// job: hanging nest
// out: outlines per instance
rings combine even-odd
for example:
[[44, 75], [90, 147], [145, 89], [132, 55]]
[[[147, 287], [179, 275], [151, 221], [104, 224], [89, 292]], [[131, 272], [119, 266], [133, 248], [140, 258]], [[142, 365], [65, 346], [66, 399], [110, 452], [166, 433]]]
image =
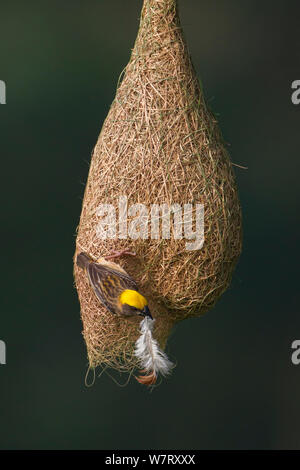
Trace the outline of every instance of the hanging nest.
[[[183, 37], [175, 0], [144, 0], [138, 35], [128, 63], [93, 153], [85, 191], [76, 245], [75, 258], [82, 250], [95, 259], [109, 254], [112, 250], [129, 249], [136, 252], [136, 258], [124, 257], [117, 262], [139, 283], [140, 290], [148, 300], [150, 309], [156, 320], [153, 334], [163, 349], [173, 324], [186, 318], [200, 316], [212, 307], [228, 286], [241, 249], [241, 213], [232, 166], [215, 118], [207, 107]], [[131, 371], [138, 365], [134, 352], [134, 346], [139, 334], [139, 318], [124, 319], [109, 312], [100, 303], [90, 286], [86, 274], [75, 263], [74, 272], [81, 308], [84, 335], [90, 366], [106, 365], [119, 370]], [[192, 204], [195, 216], [195, 204], [204, 204], [204, 243], [200, 250], [186, 250], [186, 238], [176, 239], [172, 225], [170, 238], [151, 239], [151, 220], [144, 214], [144, 227], [140, 237], [120, 236], [118, 223], [114, 239], [99, 237], [99, 205], [110, 204], [116, 208], [116, 221], [118, 221], [120, 196], [126, 196], [128, 208], [139, 202], [150, 209], [153, 205]], [[127, 221], [129, 225], [134, 218], [127, 213]]]

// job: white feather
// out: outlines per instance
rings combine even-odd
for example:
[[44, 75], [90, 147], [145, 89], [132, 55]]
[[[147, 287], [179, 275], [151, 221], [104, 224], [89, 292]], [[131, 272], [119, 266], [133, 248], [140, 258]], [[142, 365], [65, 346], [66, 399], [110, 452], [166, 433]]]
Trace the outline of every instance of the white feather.
[[174, 365], [168, 358], [166, 354], [160, 348], [157, 341], [153, 338], [152, 333], [154, 322], [155, 321], [148, 317], [145, 317], [140, 324], [140, 328], [141, 334], [136, 342], [135, 347], [135, 356], [139, 359], [140, 365], [147, 372], [153, 372], [156, 376], [159, 372], [164, 376], [169, 374]]

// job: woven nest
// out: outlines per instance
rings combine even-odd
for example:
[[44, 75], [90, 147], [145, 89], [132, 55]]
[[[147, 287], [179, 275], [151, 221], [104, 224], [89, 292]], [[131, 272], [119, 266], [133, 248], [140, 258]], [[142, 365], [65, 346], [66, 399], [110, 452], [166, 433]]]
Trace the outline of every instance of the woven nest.
[[[164, 347], [172, 325], [179, 320], [200, 315], [210, 309], [229, 285], [234, 267], [241, 251], [241, 213], [232, 166], [221, 136], [216, 120], [207, 107], [184, 41], [175, 0], [145, 0], [142, 11], [139, 32], [129, 61], [93, 153], [83, 203], [74, 257], [83, 250], [96, 259], [122, 247], [137, 252], [136, 258], [123, 257], [118, 262], [138, 283], [141, 291], [148, 299], [152, 313], [156, 320], [154, 334], [159, 343]], [[118, 210], [120, 196], [127, 196], [128, 207], [140, 202], [148, 207], [154, 204], [204, 204], [204, 244], [200, 250], [186, 250], [186, 239], [175, 239], [173, 231], [168, 239], [155, 239], [147, 238], [101, 238], [97, 230], [100, 218], [98, 209], [100, 204], [112, 204]], [[107, 365], [113, 368], [130, 371], [137, 366], [133, 351], [139, 332], [139, 318], [124, 319], [114, 315], [103, 308], [90, 287], [85, 273], [75, 265], [74, 272], [81, 308], [81, 312], [90, 366]]]

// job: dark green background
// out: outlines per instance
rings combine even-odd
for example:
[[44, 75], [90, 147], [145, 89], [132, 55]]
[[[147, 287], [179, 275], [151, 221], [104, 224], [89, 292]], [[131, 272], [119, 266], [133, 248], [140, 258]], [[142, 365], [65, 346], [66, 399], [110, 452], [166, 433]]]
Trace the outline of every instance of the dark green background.
[[179, 363], [172, 376], [151, 393], [133, 380], [122, 389], [104, 374], [91, 389], [83, 385], [87, 362], [76, 292], [73, 286], [72, 265], [75, 237], [91, 152], [115, 93], [118, 77], [128, 60], [137, 30], [142, 0], [0, 1], [0, 79], [7, 83], [7, 105], [0, 105], [0, 134], [2, 203], [1, 210], [1, 303], [0, 338], [7, 343], [7, 365], [0, 367], [0, 447], [4, 449], [181, 449], [257, 449], [300, 448], [300, 368], [291, 363], [291, 342], [300, 337], [299, 294], [299, 137], [300, 107], [291, 103], [291, 82], [300, 78], [299, 1], [213, 0], [179, 0], [182, 23], [197, 72], [201, 78], [209, 105], [217, 114], [225, 139], [229, 144], [233, 162], [247, 166], [249, 170], [235, 169], [244, 215], [244, 249], [230, 288], [214, 309], [202, 318], [183, 322], [176, 327], [169, 341], [168, 352]]

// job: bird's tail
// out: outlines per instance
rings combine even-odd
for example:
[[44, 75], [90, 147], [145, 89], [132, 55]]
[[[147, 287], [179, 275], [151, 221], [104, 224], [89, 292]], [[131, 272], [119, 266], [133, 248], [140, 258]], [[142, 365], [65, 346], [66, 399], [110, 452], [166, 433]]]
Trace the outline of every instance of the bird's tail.
[[82, 252], [78, 255], [77, 254], [77, 259], [76, 261], [78, 266], [83, 269], [87, 268], [88, 264], [92, 261], [90, 257], [86, 254], [86, 253]]

